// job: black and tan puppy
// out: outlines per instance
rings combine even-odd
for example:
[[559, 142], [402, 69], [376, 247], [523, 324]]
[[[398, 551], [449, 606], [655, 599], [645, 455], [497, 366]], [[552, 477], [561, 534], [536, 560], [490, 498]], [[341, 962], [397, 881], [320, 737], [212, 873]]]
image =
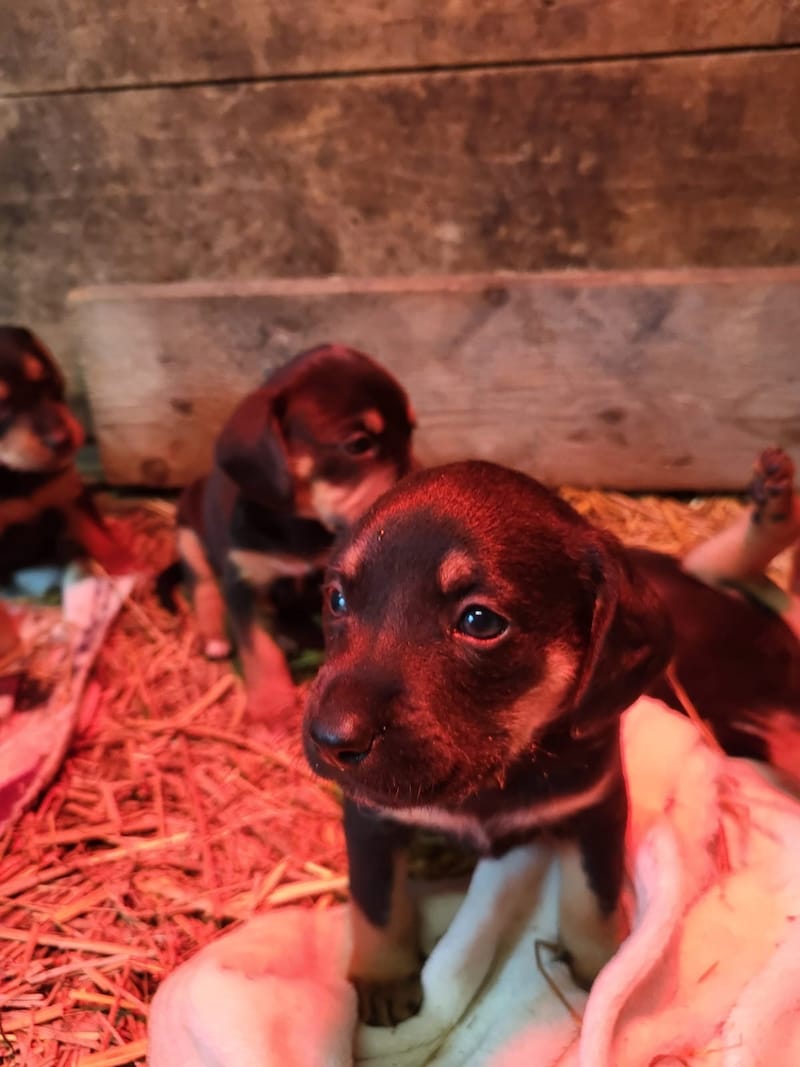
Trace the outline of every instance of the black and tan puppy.
[[304, 745], [314, 771], [337, 782], [344, 792], [354, 935], [351, 976], [358, 990], [361, 1018], [374, 1024], [391, 1025], [418, 1011], [421, 999], [420, 962], [414, 914], [405, 879], [407, 837], [413, 824], [450, 831], [493, 856], [545, 832], [557, 843], [561, 865], [560, 939], [577, 980], [588, 985], [617, 947], [623, 934], [619, 903], [623, 871], [627, 801], [620, 754], [620, 715], [658, 676], [670, 657], [670, 630], [666, 616], [617, 539], [594, 528], [558, 497], [522, 474], [483, 462], [466, 462], [415, 474], [382, 498], [332, 556], [326, 585], [326, 661], [311, 690], [304, 722]]
[[274, 713], [294, 703], [295, 693], [283, 652], [321, 642], [311, 618], [321, 610], [320, 587], [323, 570], [336, 532], [347, 527], [412, 467], [411, 439], [414, 422], [407, 396], [398, 383], [370, 357], [344, 346], [324, 345], [296, 356], [239, 404], [222, 430], [215, 447], [215, 465], [210, 474], [188, 488], [179, 505], [178, 549], [188, 576], [206, 654], [212, 657], [227, 655], [226, 614], [243, 661], [251, 708], [262, 713]]
[[757, 460], [750, 489], [753, 504], [717, 534], [696, 546], [681, 561], [658, 553], [632, 549], [633, 559], [659, 594], [673, 622], [676, 639], [674, 673], [655, 686], [653, 693], [680, 710], [686, 697], [674, 690], [676, 680], [729, 754], [767, 761], [798, 789], [800, 785], [800, 584], [795, 570], [788, 594], [765, 575], [769, 564], [781, 552], [793, 547], [796, 562], [800, 551], [800, 497], [793, 491], [794, 468], [788, 455], [775, 447], [764, 450]]
[[83, 431], [65, 403], [64, 380], [54, 358], [39, 339], [28, 330], [19, 326], [0, 325], [0, 585], [10, 581], [15, 572], [43, 565], [62, 565], [92, 557], [110, 571], [129, 570], [131, 561], [127, 553], [111, 538], [74, 466], [74, 454], [83, 441]]
[[[800, 641], [783, 620], [759, 602], [711, 588], [683, 570], [677, 560], [659, 553], [631, 550], [632, 560], [659, 596], [673, 622], [675, 637], [674, 668], [680, 687], [712, 731], [720, 745], [729, 755], [760, 760], [773, 766], [787, 779], [800, 787]], [[675, 690], [671, 675], [658, 679], [649, 692], [681, 712], [686, 710], [684, 696]]]

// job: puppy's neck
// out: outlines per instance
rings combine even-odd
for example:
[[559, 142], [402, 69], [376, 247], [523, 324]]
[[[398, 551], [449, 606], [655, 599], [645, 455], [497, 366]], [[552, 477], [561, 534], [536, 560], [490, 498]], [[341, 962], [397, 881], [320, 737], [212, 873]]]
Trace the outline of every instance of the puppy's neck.
[[43, 486], [64, 474], [64, 468], [48, 471], [18, 471], [0, 463], [0, 499], [4, 500], [27, 497]]
[[587, 812], [605, 803], [623, 787], [618, 741], [610, 738], [605, 750], [577, 758], [549, 753], [530, 753], [520, 758], [497, 788], [483, 789], [455, 808], [432, 805], [386, 810], [386, 814], [401, 822], [430, 827], [468, 842], [481, 853], [498, 856], [510, 849], [541, 834], [585, 817]]
[[234, 543], [239, 547], [262, 551], [274, 551], [290, 545], [302, 554], [313, 554], [327, 551], [333, 543], [333, 534], [317, 520], [267, 508], [241, 495], [234, 510], [232, 529]]

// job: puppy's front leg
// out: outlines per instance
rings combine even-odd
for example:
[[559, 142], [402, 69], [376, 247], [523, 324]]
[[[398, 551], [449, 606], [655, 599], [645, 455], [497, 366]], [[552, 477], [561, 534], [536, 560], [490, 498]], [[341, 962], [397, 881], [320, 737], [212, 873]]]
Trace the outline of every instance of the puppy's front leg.
[[276, 721], [297, 706], [297, 693], [285, 658], [279, 647], [257, 623], [257, 597], [253, 586], [239, 575], [236, 565], [229, 560], [223, 571], [223, 586], [232, 629], [242, 663], [250, 709], [255, 715]]
[[193, 529], [179, 525], [176, 538], [177, 549], [189, 589], [197, 626], [203, 645], [204, 655], [211, 660], [223, 659], [230, 655], [230, 648], [225, 629], [225, 604], [218, 582], [199, 537]]
[[616, 952], [627, 932], [620, 905], [620, 896], [624, 875], [627, 798], [623, 784], [599, 810], [591, 811], [578, 826], [576, 837], [564, 840], [559, 847], [560, 875], [559, 916], [559, 940], [568, 960], [575, 981], [583, 988], [588, 989], [602, 968]]
[[349, 863], [353, 946], [349, 976], [357, 991], [360, 1017], [363, 1022], [378, 1026], [392, 1026], [416, 1014], [422, 1004], [421, 967], [416, 910], [409, 891], [407, 875], [407, 846], [410, 832], [407, 828], [368, 812], [348, 800], [345, 804], [344, 822]]

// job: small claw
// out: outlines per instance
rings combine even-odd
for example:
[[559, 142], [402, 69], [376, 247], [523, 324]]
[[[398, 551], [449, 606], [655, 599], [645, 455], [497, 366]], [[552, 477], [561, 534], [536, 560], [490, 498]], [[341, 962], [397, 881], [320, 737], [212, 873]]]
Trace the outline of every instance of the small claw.
[[748, 487], [748, 492], [755, 506], [754, 521], [759, 522], [765, 519], [776, 521], [785, 520], [791, 514], [794, 488], [794, 466], [790, 457], [781, 448], [771, 447], [764, 450], [759, 456], [754, 465], [752, 479]]

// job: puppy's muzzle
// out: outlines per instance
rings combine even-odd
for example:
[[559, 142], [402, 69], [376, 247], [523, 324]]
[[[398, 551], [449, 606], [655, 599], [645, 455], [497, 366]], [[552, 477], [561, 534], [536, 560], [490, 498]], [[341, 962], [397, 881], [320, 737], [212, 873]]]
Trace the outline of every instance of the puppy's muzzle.
[[317, 773], [327, 776], [345, 774], [363, 764], [381, 742], [387, 715], [400, 690], [390, 679], [376, 676], [368, 667], [363, 666], [353, 671], [338, 672], [329, 666], [321, 671], [310, 695], [304, 721], [306, 750], [310, 763]]
[[50, 428], [42, 435], [42, 439], [45, 445], [57, 456], [64, 456], [73, 452], [73, 439], [68, 428], [64, 425], [55, 425]]
[[331, 720], [319, 719], [312, 720], [309, 726], [309, 736], [319, 758], [334, 769], [342, 770], [360, 763], [369, 755], [374, 742], [375, 736], [368, 724], [355, 715], [345, 713]]

